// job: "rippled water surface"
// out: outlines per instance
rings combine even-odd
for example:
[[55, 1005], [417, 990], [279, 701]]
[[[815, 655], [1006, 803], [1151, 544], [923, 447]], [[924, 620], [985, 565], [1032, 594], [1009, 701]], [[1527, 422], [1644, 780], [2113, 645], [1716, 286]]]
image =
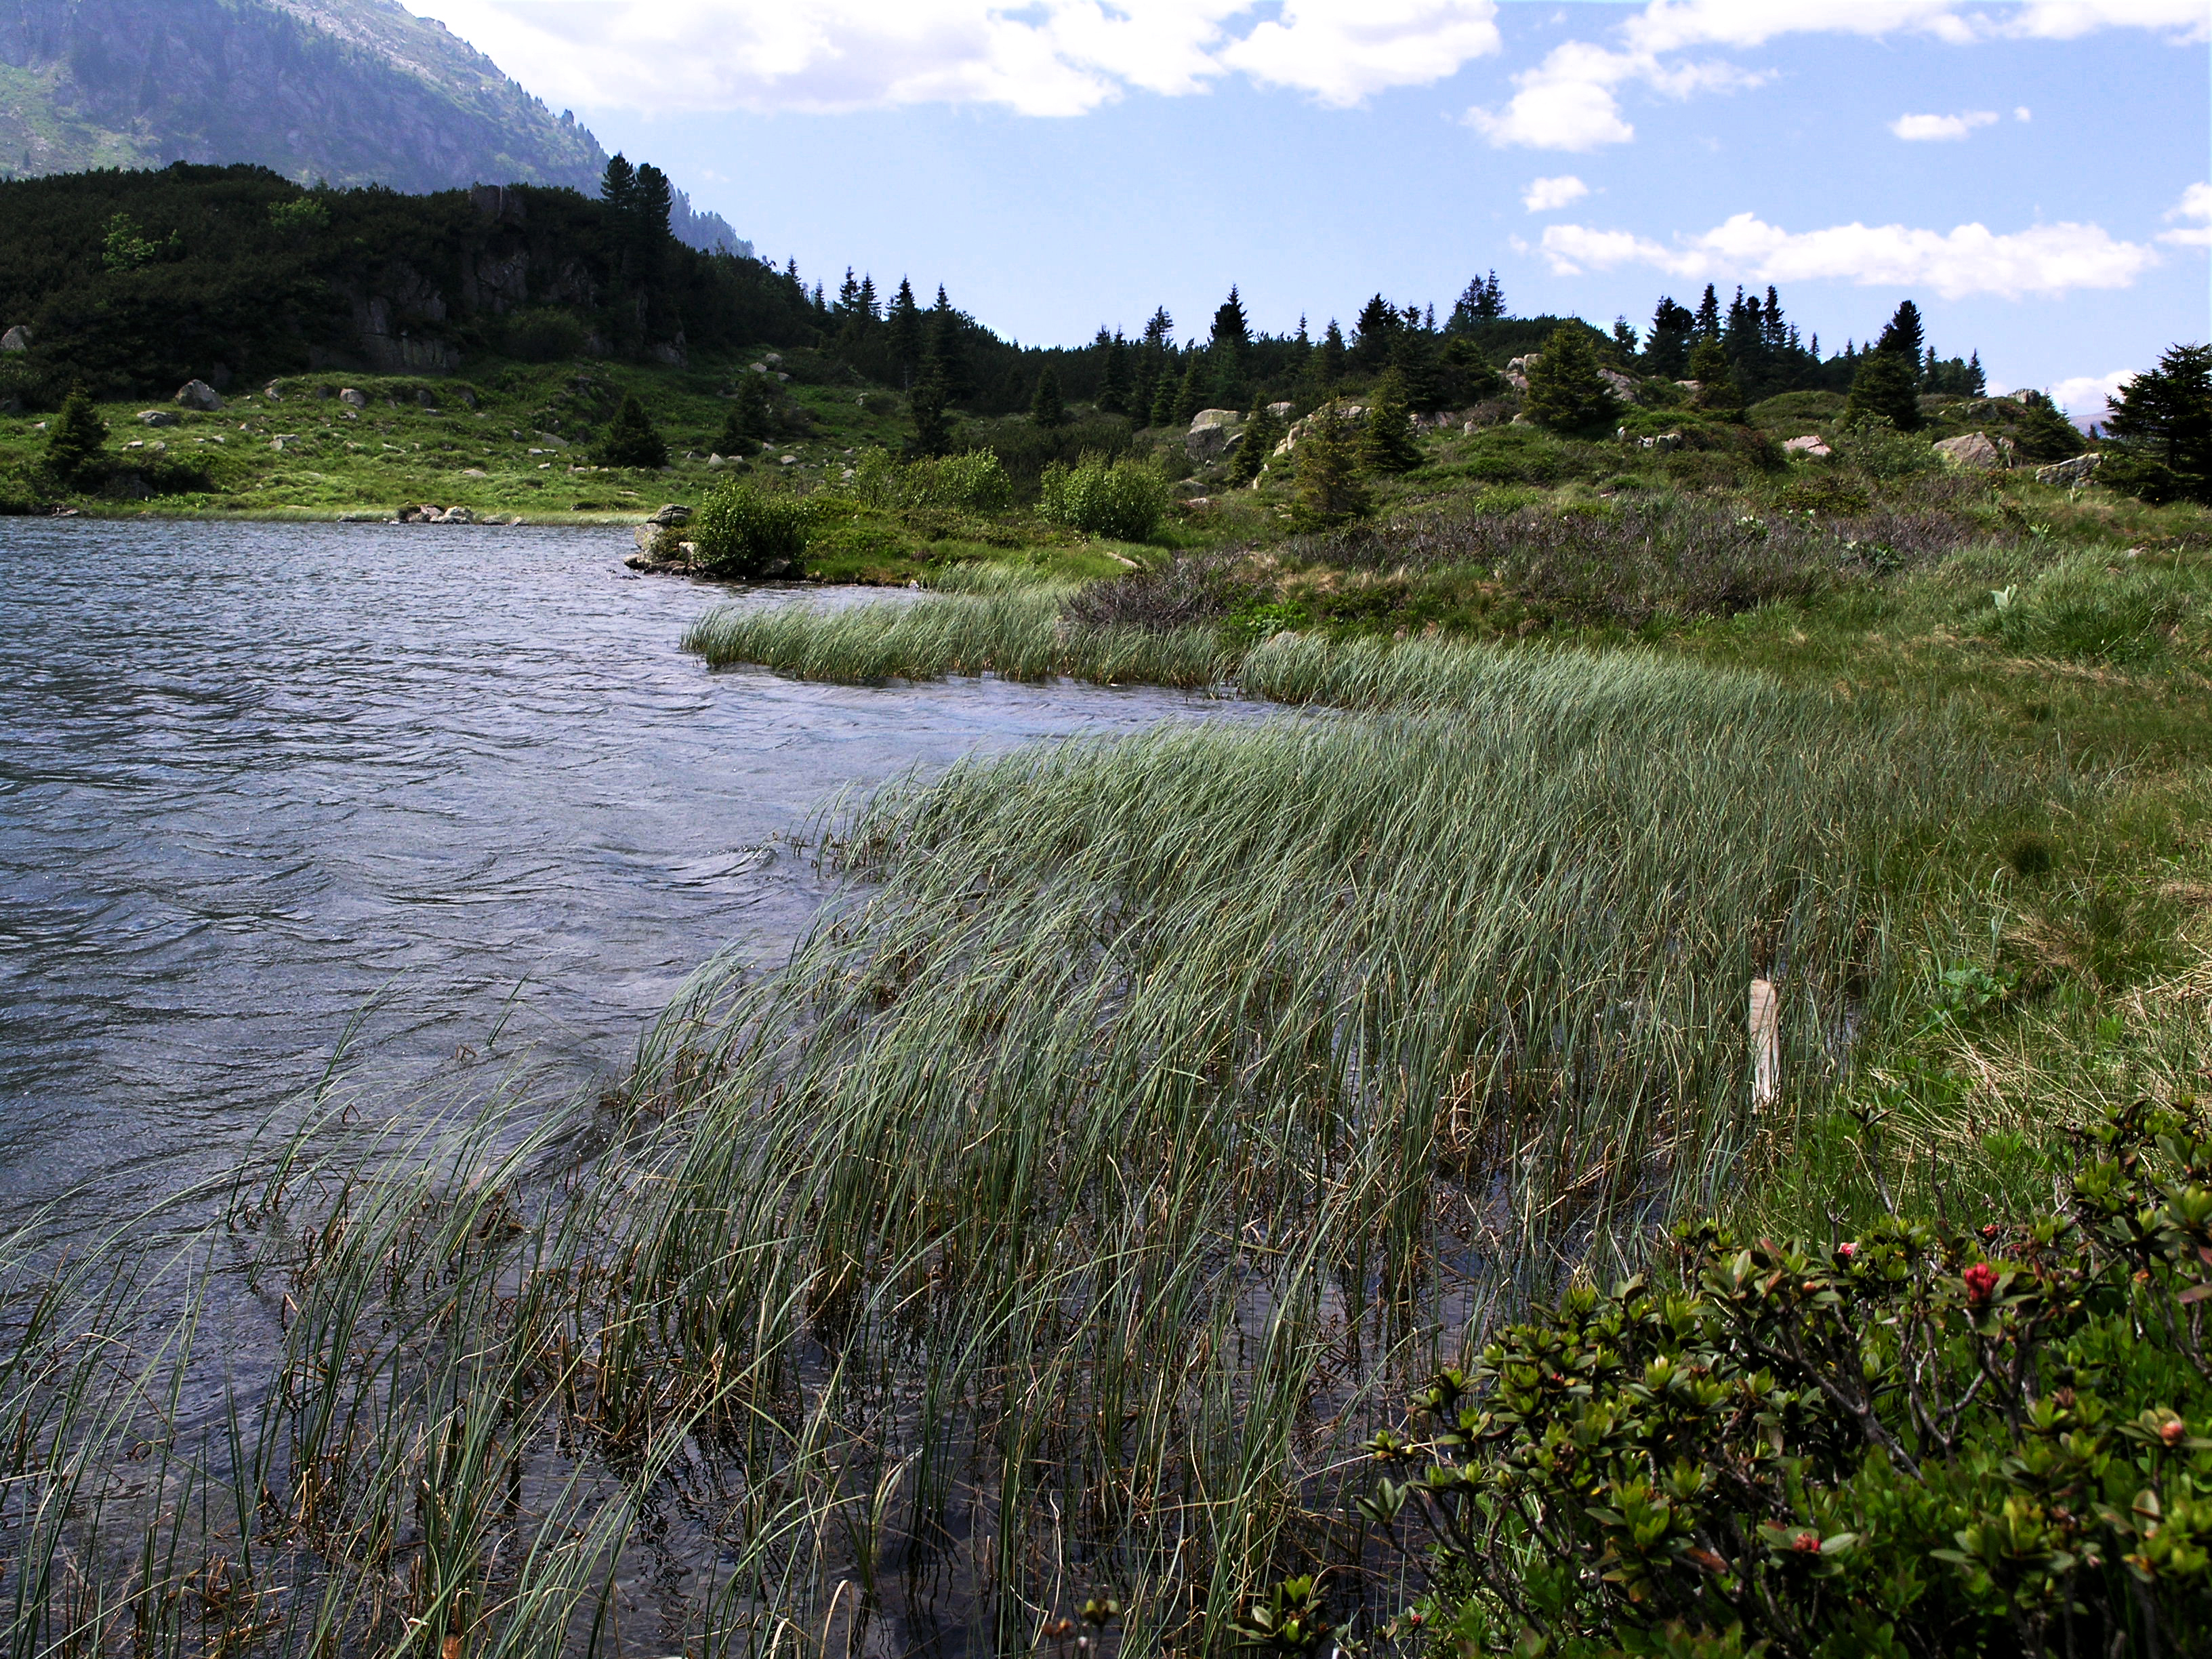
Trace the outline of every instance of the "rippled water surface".
[[[338, 1048], [395, 1092], [489, 1046], [571, 1077], [614, 1070], [690, 971], [725, 947], [773, 959], [803, 930], [823, 890], [808, 860], [777, 846], [841, 787], [1042, 736], [1144, 725], [1201, 704], [1169, 693], [971, 683], [877, 690], [804, 685], [750, 672], [712, 676], [676, 647], [682, 630], [723, 592], [621, 570], [622, 531], [0, 521], [0, 1215], [71, 1192], [65, 1215], [85, 1226], [118, 1218], [225, 1164], [272, 1109], [315, 1081]], [[792, 593], [752, 592], [740, 603], [791, 603]]]

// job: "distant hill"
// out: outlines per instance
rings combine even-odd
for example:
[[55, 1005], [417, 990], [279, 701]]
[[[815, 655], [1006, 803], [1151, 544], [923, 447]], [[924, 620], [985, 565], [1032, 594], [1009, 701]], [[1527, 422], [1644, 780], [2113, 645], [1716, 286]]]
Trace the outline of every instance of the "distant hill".
[[[110, 167], [161, 167], [179, 160], [205, 164], [258, 163], [302, 184], [381, 185], [422, 193], [478, 183], [566, 185], [593, 192], [607, 158], [594, 136], [566, 111], [557, 116], [441, 23], [416, 17], [394, 0], [5, 0], [0, 6], [0, 179]], [[698, 213], [680, 196], [671, 228], [691, 246], [751, 254], [720, 216]]]

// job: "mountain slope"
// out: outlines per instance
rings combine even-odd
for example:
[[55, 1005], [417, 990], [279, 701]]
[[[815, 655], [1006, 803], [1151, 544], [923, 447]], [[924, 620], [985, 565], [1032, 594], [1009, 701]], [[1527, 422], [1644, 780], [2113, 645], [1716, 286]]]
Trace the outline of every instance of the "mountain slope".
[[[161, 167], [176, 161], [259, 163], [295, 179], [427, 191], [481, 182], [566, 185], [592, 191], [607, 158], [592, 134], [566, 112], [557, 117], [441, 23], [415, 17], [394, 0], [0, 0], [0, 179], [110, 167]], [[678, 235], [696, 246], [747, 251], [717, 216], [695, 214], [685, 201], [674, 218]]]

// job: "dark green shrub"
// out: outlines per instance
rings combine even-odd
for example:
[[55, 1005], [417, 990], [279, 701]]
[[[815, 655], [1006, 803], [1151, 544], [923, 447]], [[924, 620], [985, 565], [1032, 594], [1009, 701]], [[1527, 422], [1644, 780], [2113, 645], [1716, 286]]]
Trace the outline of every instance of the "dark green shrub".
[[2212, 1634], [2212, 1380], [2201, 1308], [2212, 1280], [2212, 1132], [2190, 1100], [2170, 1110], [2137, 1105], [2082, 1138], [2067, 1210], [2012, 1229], [1887, 1220], [1833, 1247], [1779, 1246], [1706, 1224], [1679, 1236], [1687, 1282], [1674, 1291], [1633, 1280], [1607, 1295], [1580, 1287], [1548, 1316], [1502, 1332], [1469, 1372], [1447, 1371], [1416, 1405], [1416, 1437], [1378, 1437], [1373, 1449], [1395, 1471], [1360, 1508], [1409, 1546], [1428, 1542], [1436, 1590], [1419, 1613], [1457, 1656], [1510, 1653], [1569, 1659], [1667, 1652], [1838, 1659], [1844, 1656], [2174, 1655], [2206, 1651]]
[[1530, 420], [1563, 433], [1593, 432], [1608, 428], [1619, 419], [1620, 404], [1602, 376], [1589, 330], [1582, 326], [1564, 326], [1553, 332], [1541, 352], [1527, 368], [1528, 386], [1523, 404]]
[[668, 465], [668, 447], [635, 396], [625, 396], [596, 450], [595, 458], [599, 465], [616, 467], [657, 470]]
[[586, 327], [570, 313], [557, 308], [542, 307], [514, 313], [507, 321], [501, 339], [508, 356], [527, 362], [545, 362], [567, 360], [583, 356], [588, 343]]
[[688, 526], [688, 535], [698, 550], [696, 563], [708, 574], [721, 577], [750, 580], [800, 576], [817, 514], [814, 504], [805, 498], [771, 490], [734, 477], [722, 483], [708, 497]]
[[1923, 421], [1912, 361], [1889, 351], [1877, 350], [1865, 356], [1856, 372], [1844, 416], [1846, 423], [1884, 422], [1899, 432], [1916, 431]]
[[96, 489], [106, 471], [103, 451], [108, 431], [82, 384], [72, 389], [51, 426], [42, 460], [43, 470], [56, 488], [65, 489]]

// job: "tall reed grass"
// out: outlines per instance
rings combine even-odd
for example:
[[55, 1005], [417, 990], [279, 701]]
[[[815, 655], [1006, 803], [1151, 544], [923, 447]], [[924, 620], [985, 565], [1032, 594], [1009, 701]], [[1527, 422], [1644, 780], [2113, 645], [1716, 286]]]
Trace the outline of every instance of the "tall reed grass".
[[[2019, 788], [1945, 734], [1690, 664], [1426, 647], [1349, 651], [1278, 639], [1244, 665], [1274, 696], [1376, 710], [1028, 750], [897, 783], [824, 826], [821, 855], [857, 884], [775, 975], [706, 974], [609, 1097], [534, 1121], [501, 1114], [405, 1135], [312, 1134], [269, 1157], [183, 1268], [198, 1275], [173, 1334], [126, 1352], [94, 1339], [143, 1280], [131, 1265], [8, 1280], [19, 1340], [0, 1376], [0, 1517], [15, 1653], [847, 1654], [934, 1644], [1027, 1653], [1087, 1595], [1119, 1600], [1121, 1651], [1221, 1651], [1243, 1595], [1321, 1549], [1357, 1550], [1343, 1504], [1360, 1443], [1434, 1367], [1477, 1338], [1493, 1304], [1638, 1261], [1662, 1219], [1724, 1188], [1789, 1121], [1751, 1113], [1743, 1003], [1754, 975], [1779, 984], [1790, 1098], [1813, 1099], [1845, 1060], [1843, 1032], [1886, 1012], [1893, 945], [1943, 829]], [[258, 1338], [270, 1382], [228, 1389], [193, 1439], [167, 1401], [220, 1364], [197, 1334], [219, 1311], [230, 1351]], [[934, 621], [878, 659], [890, 673], [972, 650]]]

